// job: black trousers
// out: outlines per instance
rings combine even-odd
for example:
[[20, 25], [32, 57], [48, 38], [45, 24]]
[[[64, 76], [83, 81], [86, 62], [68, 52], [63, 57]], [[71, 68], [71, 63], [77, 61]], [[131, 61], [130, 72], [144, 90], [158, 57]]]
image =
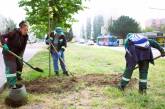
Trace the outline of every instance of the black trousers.
[[[142, 89], [147, 89], [147, 80], [149, 65], [149, 61], [147, 60], [142, 61], [138, 62], [139, 68], [139, 89], [142, 90], [140, 89], [144, 90]], [[120, 85], [121, 83], [121, 86], [125, 87], [129, 82], [133, 73], [133, 71], [135, 68], [135, 66], [131, 67], [126, 66], [126, 69], [125, 69]]]

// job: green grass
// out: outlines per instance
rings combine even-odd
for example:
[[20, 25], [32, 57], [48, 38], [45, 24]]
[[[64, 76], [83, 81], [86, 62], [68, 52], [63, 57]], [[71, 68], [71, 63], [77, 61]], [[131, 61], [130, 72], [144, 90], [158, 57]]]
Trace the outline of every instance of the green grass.
[[[47, 104], [48, 108], [55, 107], [59, 109], [66, 107], [63, 104], [65, 100], [67, 101], [66, 106], [69, 109], [84, 109], [88, 108], [88, 105], [93, 109], [119, 109], [117, 108], [126, 109], [165, 109], [165, 67], [164, 69], [165, 63], [165, 59], [159, 59], [155, 62], [155, 66], [151, 65], [150, 66], [148, 79], [149, 79], [148, 86], [149, 84], [148, 95], [140, 95], [138, 92], [137, 83], [135, 88], [128, 88], [125, 93], [120, 92], [119, 90], [114, 87], [108, 86], [103, 87], [95, 86], [87, 87], [82, 83], [78, 84], [75, 88], [75, 92], [68, 92], [60, 94], [52, 93], [54, 94], [29, 94], [29, 98], [30, 104], [37, 103], [42, 103]], [[66, 63], [70, 71], [74, 73], [77, 76], [94, 73], [102, 74], [123, 73], [125, 66], [124, 52], [113, 51], [107, 47], [100, 47], [88, 46], [73, 44], [69, 44], [68, 48], [65, 54]], [[48, 68], [48, 59], [49, 55], [47, 50], [44, 50], [36, 55], [33, 59], [30, 60], [30, 63], [38, 67], [41, 67], [44, 71], [44, 73], [35, 72], [29, 68], [30, 67], [25, 66], [24, 71], [23, 78], [28, 81], [38, 78], [43, 77], [49, 77]], [[82, 106], [76, 107], [75, 105], [79, 103], [84, 96], [84, 100], [90, 100], [87, 106]], [[138, 78], [138, 70], [136, 70], [133, 75], [134, 78]], [[0, 98], [0, 102], [2, 104], [5, 93], [4, 92]], [[73, 100], [72, 96], [77, 97], [77, 101]], [[54, 75], [52, 67], [51, 70], [51, 76]], [[85, 98], [83, 93], [87, 94]], [[73, 102], [70, 105], [69, 102]]]
[[[125, 64], [124, 59], [124, 54], [120, 52], [118, 52], [111, 50], [108, 48], [101, 48], [90, 46], [83, 46], [74, 44], [70, 44], [66, 52], [65, 51], [65, 56], [66, 64], [68, 68], [68, 70], [72, 72], [76, 75], [82, 75], [94, 73], [122, 73], [124, 69]], [[29, 68], [28, 67], [24, 68], [25, 73], [24, 74], [24, 78], [25, 76], [26, 80], [32, 80], [38, 77], [48, 76], [48, 68], [49, 58], [48, 50], [47, 52], [46, 50], [39, 53], [32, 59], [30, 61], [31, 64], [36, 65], [36, 66], [41, 68], [44, 69], [44, 73], [38, 73], [34, 71]], [[54, 74], [53, 69], [53, 67], [51, 67], [51, 72], [52, 76]], [[52, 59], [51, 62], [52, 64]]]

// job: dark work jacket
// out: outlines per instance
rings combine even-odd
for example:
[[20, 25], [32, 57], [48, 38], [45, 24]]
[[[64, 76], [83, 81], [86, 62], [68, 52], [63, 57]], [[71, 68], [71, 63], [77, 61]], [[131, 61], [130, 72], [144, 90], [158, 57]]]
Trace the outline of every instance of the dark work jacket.
[[[9, 48], [9, 50], [10, 50], [16, 54], [20, 56], [21, 55], [22, 56], [25, 50], [27, 44], [28, 36], [29, 35], [25, 35], [23, 36], [19, 30], [20, 29], [17, 29], [13, 30], [14, 31], [8, 33], [1, 36], [1, 43], [3, 44], [7, 44]], [[9, 53], [3, 51], [3, 54], [9, 55]]]
[[130, 40], [128, 43], [128, 48], [127, 48], [129, 52], [126, 51], [126, 55], [125, 56], [127, 67], [131, 67], [136, 66], [136, 64], [140, 61], [148, 61], [152, 63], [153, 64], [154, 64], [152, 50], [151, 51], [151, 46], [150, 46], [147, 48], [143, 48], [135, 46]]
[[[67, 43], [66, 39], [64, 35], [58, 36], [55, 34], [53, 33], [55, 32], [51, 32], [50, 36], [53, 40], [51, 42], [57, 50], [58, 51], [60, 51], [62, 47], [62, 46], [67, 47]], [[49, 39], [49, 36], [47, 36], [46, 40], [46, 44], [49, 44], [47, 40]], [[52, 46], [51, 47], [51, 52], [55, 51], [54, 50]]]

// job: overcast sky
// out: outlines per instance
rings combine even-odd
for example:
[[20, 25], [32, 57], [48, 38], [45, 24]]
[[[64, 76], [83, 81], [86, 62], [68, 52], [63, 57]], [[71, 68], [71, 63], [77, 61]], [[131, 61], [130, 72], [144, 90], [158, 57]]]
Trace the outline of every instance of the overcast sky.
[[0, 0], [0, 15], [11, 18], [12, 19], [18, 24], [20, 21], [25, 19], [25, 11], [21, 8], [19, 8], [18, 3], [19, 0]]
[[[89, 0], [91, 1], [85, 4], [89, 7], [89, 8], [81, 12], [75, 16], [78, 20], [79, 18], [79, 22], [74, 24], [74, 28], [76, 28], [77, 30], [73, 31], [77, 34], [75, 35], [80, 35], [81, 26], [86, 24], [86, 18], [91, 17], [93, 17], [99, 14], [101, 14], [106, 18], [110, 18], [112, 15], [115, 19], [116, 18], [122, 15], [126, 15], [131, 17], [135, 19], [140, 25], [143, 29], [145, 26], [145, 24], [146, 20], [154, 18], [165, 18], [165, 0]], [[152, 8], [157, 8], [155, 9], [150, 9]], [[80, 28], [79, 31], [78, 28], [79, 28]]]
[[94, 16], [98, 14], [102, 14], [106, 17], [115, 16], [113, 17], [118, 17], [121, 15], [127, 15], [134, 18], [143, 26], [144, 26], [145, 21], [152, 18], [165, 18], [165, 10], [161, 10], [151, 9], [152, 8], [165, 9], [165, 0], [91, 0], [91, 2], [85, 4], [89, 7], [89, 8], [77, 15], [76, 14], [76, 18], [80, 19], [80, 21], [84, 21], [82, 20], [87, 18], [85, 17]]
[[[132, 17], [136, 19], [141, 25], [142, 26], [144, 26], [144, 22], [148, 19], [153, 18], [165, 18], [165, 10], [154, 10], [149, 8], [158, 8], [163, 9], [165, 5], [165, 0], [91, 0], [91, 2], [85, 4], [90, 8], [88, 10], [87, 8], [84, 12], [80, 12], [76, 17], [80, 22], [86, 21], [83, 19], [85, 19], [90, 16], [94, 16], [97, 14], [103, 14], [103, 15], [108, 17], [113, 16], [117, 17], [121, 15], [127, 15]], [[17, 3], [18, 3], [19, 0], [0, 0], [0, 14], [6, 17], [10, 17], [11, 18], [17, 23], [24, 19], [25, 19], [25, 11], [21, 8], [19, 8]]]

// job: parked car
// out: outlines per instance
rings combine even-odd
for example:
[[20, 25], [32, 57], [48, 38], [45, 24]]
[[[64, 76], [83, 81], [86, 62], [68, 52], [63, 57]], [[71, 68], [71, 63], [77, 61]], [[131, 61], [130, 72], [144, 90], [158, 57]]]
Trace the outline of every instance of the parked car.
[[90, 40], [88, 40], [87, 45], [94, 45], [95, 44], [94, 41]]
[[80, 39], [79, 42], [80, 44], [84, 44], [85, 42], [85, 40], [84, 39]]

